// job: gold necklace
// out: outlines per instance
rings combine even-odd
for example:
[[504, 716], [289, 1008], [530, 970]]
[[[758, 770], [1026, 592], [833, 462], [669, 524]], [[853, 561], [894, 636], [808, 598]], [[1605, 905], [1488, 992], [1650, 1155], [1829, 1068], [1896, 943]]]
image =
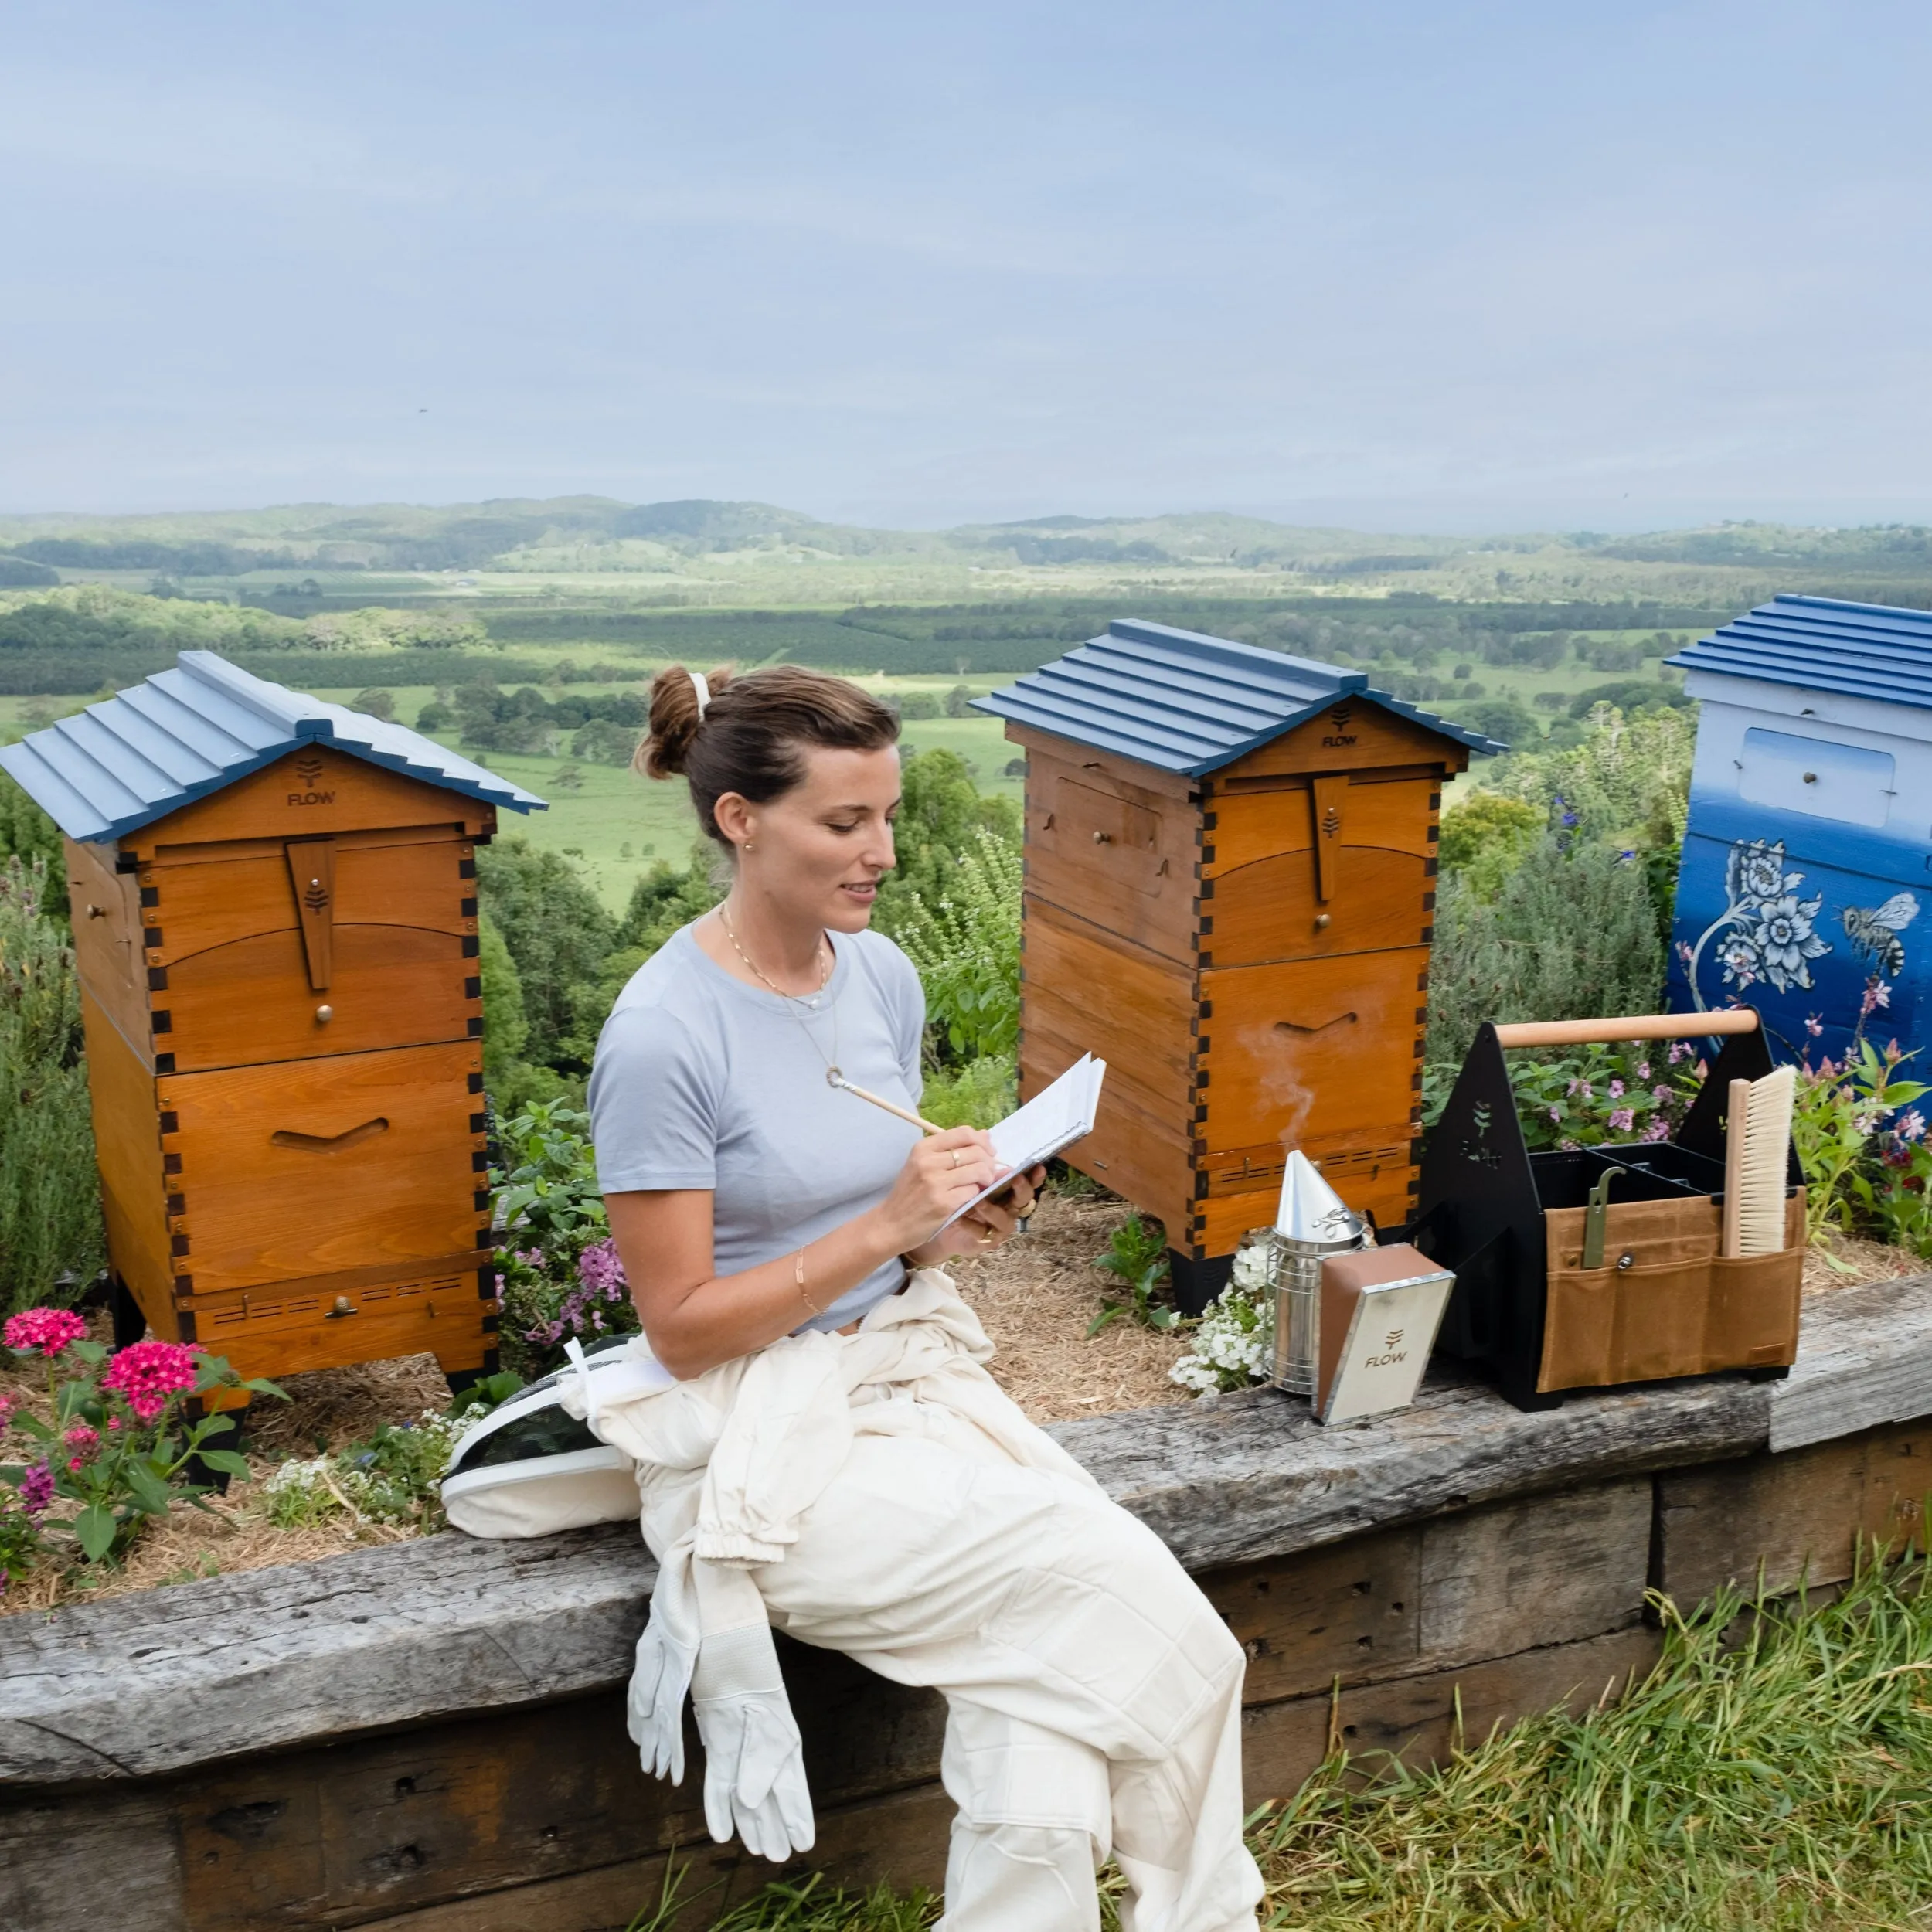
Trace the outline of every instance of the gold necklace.
[[839, 1017], [836, 997], [832, 1002], [834, 1037], [832, 1055], [828, 1057], [811, 1032], [801, 1007], [816, 1010], [835, 968], [836, 958], [821, 932], [820, 942], [830, 957], [818, 987], [810, 995], [790, 995], [777, 987], [747, 955], [740, 943], [722, 902], [717, 910], [721, 923], [740, 960], [762, 984], [782, 999], [825, 1067], [827, 1083], [835, 1089], [844, 1086], [844, 1077], [839, 1066]]

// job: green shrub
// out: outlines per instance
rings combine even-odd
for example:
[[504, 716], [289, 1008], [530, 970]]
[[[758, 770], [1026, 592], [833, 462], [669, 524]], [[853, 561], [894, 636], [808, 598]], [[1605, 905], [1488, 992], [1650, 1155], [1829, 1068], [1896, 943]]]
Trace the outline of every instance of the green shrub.
[[919, 1111], [927, 1119], [943, 1128], [961, 1125], [988, 1128], [1012, 1111], [1017, 1100], [1015, 1066], [1010, 1055], [987, 1055], [952, 1069], [942, 1069], [927, 1075]]
[[1580, 845], [1566, 850], [1558, 838], [1547, 836], [1530, 851], [1503, 885], [1493, 906], [1458, 876], [1444, 875], [1437, 899], [1426, 1059], [1451, 1067], [1460, 1064], [1481, 1021], [1592, 1018], [1654, 1012], [1662, 994], [1664, 957], [1645, 870], [1605, 845]]
[[875, 913], [877, 927], [896, 938], [915, 898], [931, 906], [944, 896], [957, 861], [974, 847], [977, 834], [984, 829], [1017, 849], [1022, 832], [1019, 809], [1012, 800], [981, 794], [964, 760], [950, 750], [935, 749], [910, 754], [904, 761], [901, 807], [896, 828], [897, 867], [882, 883]]
[[1461, 875], [1475, 897], [1492, 903], [1506, 879], [1541, 837], [1545, 825], [1544, 813], [1526, 801], [1484, 791], [1451, 805], [1442, 817], [1438, 854], [1441, 873]]
[[616, 940], [615, 923], [568, 858], [559, 852], [533, 846], [521, 836], [511, 835], [477, 854], [481, 905], [495, 923], [517, 971], [528, 1032], [523, 1052], [529, 1060], [542, 1066], [567, 1058], [564, 1046], [579, 1038], [573, 996], [576, 988], [594, 978]]
[[938, 873], [930, 900], [920, 894], [902, 905], [897, 939], [920, 971], [926, 995], [928, 1025], [942, 1036], [952, 1058], [961, 1063], [1015, 1053], [1019, 1032], [1022, 860], [1014, 846], [983, 828], [949, 871]]
[[0, 1311], [19, 1310], [36, 1302], [71, 1301], [103, 1263], [105, 1251], [83, 1046], [77, 975], [65, 932], [42, 910], [49, 869], [39, 855], [24, 861], [16, 853], [0, 866]]

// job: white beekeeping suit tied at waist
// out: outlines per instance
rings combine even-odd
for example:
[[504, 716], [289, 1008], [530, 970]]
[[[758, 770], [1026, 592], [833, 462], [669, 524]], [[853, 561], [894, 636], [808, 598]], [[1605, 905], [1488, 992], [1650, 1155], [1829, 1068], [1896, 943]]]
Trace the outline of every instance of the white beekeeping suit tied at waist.
[[947, 1869], [946, 1932], [1098, 1932], [1096, 1866], [1111, 1854], [1129, 1880], [1123, 1932], [1252, 1932], [1262, 1882], [1240, 1838], [1240, 1648], [1168, 1551], [1009, 1400], [983, 1368], [992, 1347], [946, 1274], [927, 1270], [869, 1312], [853, 1335], [802, 1332], [675, 1386], [609, 1393], [590, 1410], [588, 1375], [564, 1404], [638, 1463], [644, 1534], [661, 1567], [629, 1696], [629, 1726], [649, 1771], [682, 1778], [682, 1706], [689, 1691], [706, 1754], [706, 1815], [713, 1834], [779, 1861], [811, 1846], [814, 1831], [800, 1746], [770, 1635], [774, 1625], [806, 1643], [843, 1651], [888, 1679], [942, 1691], [949, 1706], [941, 1777], [957, 1808]]

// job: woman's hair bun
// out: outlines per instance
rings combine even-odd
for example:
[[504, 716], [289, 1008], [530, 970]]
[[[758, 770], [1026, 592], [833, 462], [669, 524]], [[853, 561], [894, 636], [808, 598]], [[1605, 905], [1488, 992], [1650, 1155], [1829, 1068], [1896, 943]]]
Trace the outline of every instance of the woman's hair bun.
[[[701, 723], [698, 690], [692, 673], [682, 665], [672, 665], [656, 675], [651, 686], [648, 731], [634, 757], [634, 766], [650, 777], [658, 780], [682, 775], [686, 772], [690, 748]], [[709, 698], [714, 701], [727, 688], [732, 676], [731, 668], [725, 665], [706, 675]]]

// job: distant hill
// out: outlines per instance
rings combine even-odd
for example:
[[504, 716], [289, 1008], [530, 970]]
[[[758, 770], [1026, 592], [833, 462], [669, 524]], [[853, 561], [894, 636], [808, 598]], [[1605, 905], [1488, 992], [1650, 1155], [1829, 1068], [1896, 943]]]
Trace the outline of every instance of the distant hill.
[[1728, 597], [1799, 584], [1840, 594], [1923, 601], [1932, 583], [1932, 529], [1912, 525], [1819, 529], [1744, 522], [1631, 536], [1528, 532], [1476, 537], [1362, 532], [1209, 512], [1113, 519], [1065, 515], [919, 532], [838, 524], [755, 500], [681, 499], [638, 505], [596, 495], [439, 505], [306, 504], [243, 511], [111, 517], [63, 514], [0, 518], [0, 582], [22, 586], [48, 570], [78, 575], [141, 572], [178, 580], [236, 579], [257, 573], [676, 572], [691, 560], [732, 556], [998, 570], [1180, 568], [1287, 573], [1321, 584], [1349, 580], [1456, 597], [1570, 594]]

